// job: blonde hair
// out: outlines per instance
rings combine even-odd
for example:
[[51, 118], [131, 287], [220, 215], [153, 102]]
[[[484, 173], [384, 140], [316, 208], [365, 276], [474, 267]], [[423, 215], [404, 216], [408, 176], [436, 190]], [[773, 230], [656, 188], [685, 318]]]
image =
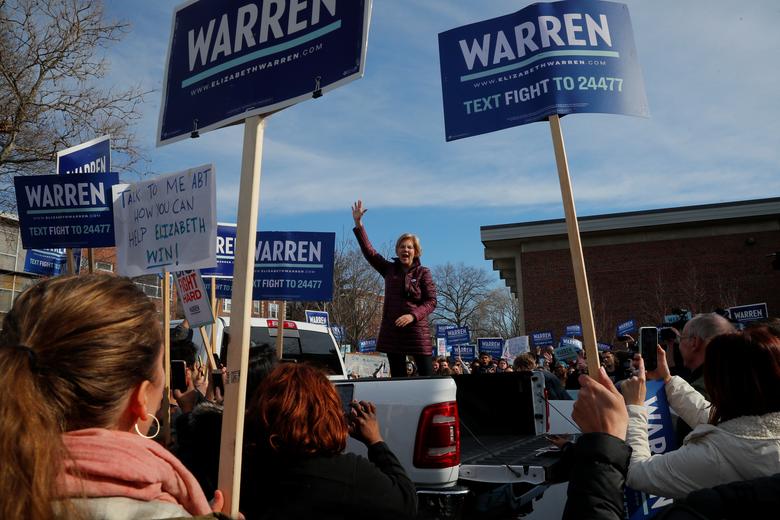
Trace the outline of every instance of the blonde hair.
[[408, 239], [411, 240], [415, 251], [415, 257], [422, 257], [422, 250], [419, 239], [416, 235], [409, 233], [404, 233], [398, 238], [396, 242], [395, 249], [397, 251], [403, 241]]
[[61, 433], [92, 427], [110, 427], [116, 422], [127, 393], [143, 381], [153, 379], [163, 338], [156, 307], [131, 280], [108, 275], [86, 275], [52, 278], [31, 286], [18, 297], [9, 313], [5, 316], [0, 334], [0, 368], [5, 388], [13, 393], [0, 401], [0, 495], [14, 499], [0, 500], [0, 518], [46, 519], [56, 516], [51, 502], [56, 499], [56, 480], [66, 453], [61, 438]]

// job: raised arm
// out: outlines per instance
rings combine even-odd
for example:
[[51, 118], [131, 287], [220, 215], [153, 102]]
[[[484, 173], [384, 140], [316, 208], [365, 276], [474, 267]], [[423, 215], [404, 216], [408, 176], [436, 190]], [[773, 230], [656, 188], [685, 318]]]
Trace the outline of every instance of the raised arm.
[[362, 216], [366, 213], [367, 209], [363, 205], [360, 199], [352, 205], [352, 214], [355, 225], [353, 231], [358, 241], [359, 246], [363, 255], [370, 264], [384, 277], [392, 263], [386, 259], [374, 249], [368, 238], [366, 231], [362, 223]]

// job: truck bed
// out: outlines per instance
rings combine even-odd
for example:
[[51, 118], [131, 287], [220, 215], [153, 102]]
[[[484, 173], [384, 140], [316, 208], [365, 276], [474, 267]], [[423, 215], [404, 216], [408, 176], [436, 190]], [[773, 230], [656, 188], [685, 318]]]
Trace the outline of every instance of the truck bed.
[[542, 484], [549, 481], [551, 468], [558, 458], [558, 451], [543, 435], [545, 422], [544, 405], [539, 376], [531, 373], [504, 373], [482, 375], [458, 376], [454, 378], [458, 387], [457, 398], [459, 408], [461, 429], [461, 460], [459, 479], [490, 483], [519, 483]]

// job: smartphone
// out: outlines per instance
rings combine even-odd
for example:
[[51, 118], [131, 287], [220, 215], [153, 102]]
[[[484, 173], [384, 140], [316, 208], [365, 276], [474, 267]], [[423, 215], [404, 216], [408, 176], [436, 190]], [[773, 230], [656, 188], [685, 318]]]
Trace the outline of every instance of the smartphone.
[[657, 369], [657, 346], [659, 342], [658, 333], [658, 329], [655, 327], [641, 327], [639, 333], [639, 343], [640, 353], [644, 361], [646, 371]]
[[171, 386], [171, 390], [179, 390], [184, 393], [187, 390], [186, 375], [186, 362], [182, 360], [171, 360], [170, 364]]
[[225, 393], [224, 386], [224, 382], [221, 369], [216, 370], [211, 370], [211, 383], [215, 390], [219, 387], [222, 396], [224, 397]]
[[349, 417], [351, 408], [350, 404], [353, 399], [354, 393], [354, 384], [337, 384], [336, 389], [342, 402], [342, 409], [345, 415], [345, 416]]

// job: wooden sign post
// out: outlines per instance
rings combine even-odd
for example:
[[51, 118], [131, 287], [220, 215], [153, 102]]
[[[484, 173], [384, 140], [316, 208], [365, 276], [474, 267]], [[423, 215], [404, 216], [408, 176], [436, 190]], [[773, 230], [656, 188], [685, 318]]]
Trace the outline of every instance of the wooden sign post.
[[237, 518], [239, 503], [247, 372], [250, 336], [252, 296], [257, 224], [259, 208], [262, 149], [265, 118], [260, 116], [252, 116], [245, 120], [237, 221], [236, 247], [232, 298], [230, 346], [227, 359], [228, 375], [225, 387], [225, 404], [222, 424], [218, 487], [224, 493], [225, 505], [223, 512]]
[[595, 329], [589, 294], [585, 265], [575, 207], [563, 137], [559, 115], [551, 115], [549, 119], [564, 209], [573, 268], [580, 316], [581, 317], [584, 348], [589, 375], [593, 378], [597, 377], [600, 365], [597, 347]]
[[164, 269], [162, 282], [163, 288], [163, 324], [164, 346], [164, 367], [165, 379], [163, 397], [161, 408], [163, 413], [160, 422], [161, 434], [164, 442], [164, 446], [169, 447], [171, 440], [170, 411], [170, 386], [171, 380], [170, 363], [171, 359], [170, 352], [170, 304], [171, 290], [170, 277], [168, 271]]
[[284, 342], [283, 338], [284, 334], [284, 327], [283, 327], [286, 316], [286, 301], [282, 300], [279, 307], [278, 320], [277, 332], [276, 345], [277, 359], [281, 360], [283, 355], [283, 346]]

